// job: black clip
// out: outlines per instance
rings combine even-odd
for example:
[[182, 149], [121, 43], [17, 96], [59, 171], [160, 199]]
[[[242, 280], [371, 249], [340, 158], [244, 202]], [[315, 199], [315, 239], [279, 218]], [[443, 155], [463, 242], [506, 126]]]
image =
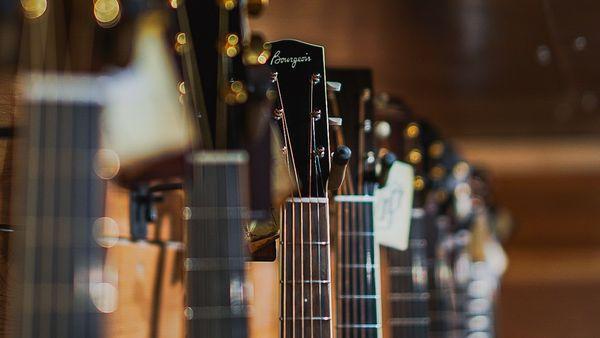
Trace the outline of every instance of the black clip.
[[155, 221], [157, 216], [154, 210], [154, 204], [159, 203], [163, 201], [163, 196], [156, 194], [164, 191], [179, 190], [183, 188], [182, 183], [169, 183], [150, 186], [147, 184], [140, 184], [130, 191], [130, 230], [131, 240], [134, 241], [146, 239], [148, 230], [147, 226], [149, 222]]

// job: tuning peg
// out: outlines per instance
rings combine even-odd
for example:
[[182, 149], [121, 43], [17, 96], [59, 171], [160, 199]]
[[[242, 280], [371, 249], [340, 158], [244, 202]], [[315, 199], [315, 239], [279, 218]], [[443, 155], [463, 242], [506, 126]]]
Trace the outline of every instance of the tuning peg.
[[329, 175], [329, 179], [327, 185], [329, 190], [335, 190], [339, 189], [344, 179], [346, 168], [349, 162], [352, 153], [349, 147], [344, 145], [340, 145], [332, 155], [331, 170]]
[[250, 40], [248, 44], [244, 46], [244, 59], [245, 63], [249, 65], [262, 64], [266, 63], [270, 56], [270, 50], [265, 42], [264, 37], [259, 33], [252, 33]]
[[269, 4], [269, 0], [248, 0], [247, 5], [247, 11], [250, 16], [255, 17], [259, 16], [267, 5]]
[[342, 87], [342, 84], [339, 82], [327, 81], [327, 90], [331, 92], [340, 92]]
[[331, 126], [342, 126], [342, 122], [343, 122], [342, 118], [338, 117], [329, 117], [328, 119], [330, 127]]
[[378, 179], [377, 179], [380, 186], [385, 186], [389, 172], [394, 163], [396, 162], [397, 158], [395, 154], [391, 152], [387, 152], [380, 160], [380, 167], [378, 175]]
[[316, 73], [311, 76], [311, 81], [313, 85], [320, 83], [322, 76], [320, 73]]
[[374, 125], [374, 135], [377, 139], [382, 140], [384, 140], [390, 137], [391, 133], [391, 125], [386, 121], [376, 121]]

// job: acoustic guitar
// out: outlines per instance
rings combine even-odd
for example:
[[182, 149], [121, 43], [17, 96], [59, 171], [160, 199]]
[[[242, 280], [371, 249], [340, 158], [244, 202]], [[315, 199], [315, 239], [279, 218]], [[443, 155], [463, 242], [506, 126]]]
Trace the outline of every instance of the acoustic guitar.
[[289, 176], [294, 184], [294, 193], [285, 202], [280, 211], [281, 238], [280, 243], [281, 337], [315, 337], [324, 338], [333, 336], [331, 301], [330, 240], [329, 205], [327, 186], [330, 167], [329, 126], [326, 87], [325, 60], [323, 47], [294, 40], [282, 40], [270, 43], [271, 56], [267, 63], [274, 69], [273, 79], [278, 98], [273, 115], [279, 126], [283, 140], [282, 155], [285, 159]]

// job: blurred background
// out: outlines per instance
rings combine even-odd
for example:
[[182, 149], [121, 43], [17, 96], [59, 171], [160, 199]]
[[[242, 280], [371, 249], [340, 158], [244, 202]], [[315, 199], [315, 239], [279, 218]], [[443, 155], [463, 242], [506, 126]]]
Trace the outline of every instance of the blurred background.
[[430, 0], [382, 0], [370, 1], [348, 0], [272, 0], [264, 15], [251, 23], [253, 28], [263, 32], [268, 39], [295, 38], [325, 46], [328, 65], [372, 67], [374, 71], [376, 92], [385, 91], [402, 98], [419, 114], [429, 119], [457, 144], [468, 160], [489, 168], [498, 203], [512, 211], [517, 227], [507, 247], [510, 263], [502, 287], [499, 309], [500, 337], [599, 337], [600, 293], [600, 155], [600, 92], [600, 36], [596, 28], [600, 15], [600, 3], [596, 1], [523, 0], [519, 1], [481, 0], [434, 1]]

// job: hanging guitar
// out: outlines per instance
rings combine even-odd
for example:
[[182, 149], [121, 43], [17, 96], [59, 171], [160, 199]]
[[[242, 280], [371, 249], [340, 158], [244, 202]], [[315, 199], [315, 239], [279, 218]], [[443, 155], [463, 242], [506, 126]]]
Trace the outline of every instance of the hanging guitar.
[[281, 278], [281, 337], [297, 338], [312, 337], [324, 338], [332, 336], [330, 249], [330, 231], [327, 187], [330, 165], [329, 133], [324, 48], [294, 40], [282, 40], [270, 43], [271, 55], [268, 63], [274, 70], [273, 79], [278, 98], [273, 115], [280, 128], [283, 140], [282, 155], [285, 159], [288, 173], [294, 185], [294, 193], [286, 201], [280, 210], [281, 246], [280, 250]]
[[345, 145], [354, 150], [344, 181], [334, 198], [334, 214], [337, 225], [336, 276], [336, 331], [338, 337], [382, 337], [381, 314], [379, 252], [379, 245], [376, 241], [373, 223], [373, 192], [377, 185], [376, 174], [376, 155], [373, 136], [372, 78], [371, 71], [364, 69], [328, 69], [328, 77], [343, 84], [340, 92], [329, 91], [329, 99], [333, 117], [343, 117], [342, 126], [333, 128], [335, 145]]
[[[101, 32], [100, 21], [94, 21], [94, 7], [92, 3], [76, 1], [57, 1], [50, 4], [43, 0], [42, 7], [21, 2], [20, 12], [24, 13], [21, 46], [22, 50], [18, 80], [23, 94], [19, 103], [14, 156], [15, 175], [13, 179], [11, 225], [14, 230], [12, 248], [11, 277], [9, 287], [11, 313], [6, 327], [10, 337], [107, 337], [104, 322], [107, 314], [115, 311], [117, 304], [117, 285], [105, 278], [103, 266], [106, 249], [115, 242], [103, 236], [105, 230], [117, 227], [104, 214], [105, 183], [119, 172], [119, 164], [104, 159], [115, 158], [113, 150], [102, 148], [100, 135], [106, 91], [106, 78], [100, 77], [103, 68], [122, 64], [110, 53], [119, 49], [101, 38], [110, 32]], [[102, 50], [107, 54], [93, 54], [95, 48]], [[123, 27], [129, 27], [130, 20], [123, 19]]]
[[387, 103], [378, 107], [380, 111], [388, 110], [388, 114], [382, 114], [379, 118], [388, 120], [392, 128], [391, 138], [380, 140], [380, 147], [390, 149], [414, 168], [414, 194], [408, 248], [404, 251], [389, 249], [383, 250], [382, 260], [387, 268], [387, 276], [388, 290], [383, 296], [386, 301], [383, 305], [388, 314], [383, 326], [389, 330], [384, 330], [384, 337], [428, 337], [430, 324], [429, 307], [430, 294], [428, 289], [426, 224], [425, 219], [424, 201], [426, 184], [426, 175], [423, 155], [424, 150], [419, 138], [420, 126], [417, 121], [410, 120], [404, 106]]
[[[248, 337], [247, 319], [249, 311], [246, 292], [245, 265], [247, 258], [244, 229], [248, 227], [249, 220], [270, 220], [270, 165], [271, 161], [269, 131], [270, 101], [267, 97], [271, 86], [270, 72], [259, 63], [266, 63], [266, 52], [258, 36], [251, 36], [246, 26], [248, 11], [257, 11], [256, 3], [250, 4], [245, 1], [186, 1], [177, 8], [179, 22], [183, 31], [177, 35], [184, 68], [186, 97], [197, 118], [201, 135], [199, 146], [188, 158], [191, 173], [186, 182], [188, 204], [183, 214], [187, 220], [187, 247], [184, 265], [186, 273], [186, 306], [184, 312], [187, 323], [187, 336], [192, 337]], [[193, 16], [202, 13], [201, 19]]]
[[422, 139], [426, 150], [426, 159], [429, 187], [426, 198], [427, 226], [427, 237], [430, 244], [428, 254], [430, 263], [429, 268], [429, 288], [432, 295], [430, 304], [431, 314], [431, 323], [430, 332], [432, 336], [453, 337], [460, 337], [458, 308], [457, 307], [456, 287], [452, 270], [452, 258], [454, 247], [454, 221], [451, 210], [455, 183], [454, 182], [453, 169], [460, 161], [451, 145], [442, 139], [436, 129], [424, 120], [421, 124], [422, 132]]

